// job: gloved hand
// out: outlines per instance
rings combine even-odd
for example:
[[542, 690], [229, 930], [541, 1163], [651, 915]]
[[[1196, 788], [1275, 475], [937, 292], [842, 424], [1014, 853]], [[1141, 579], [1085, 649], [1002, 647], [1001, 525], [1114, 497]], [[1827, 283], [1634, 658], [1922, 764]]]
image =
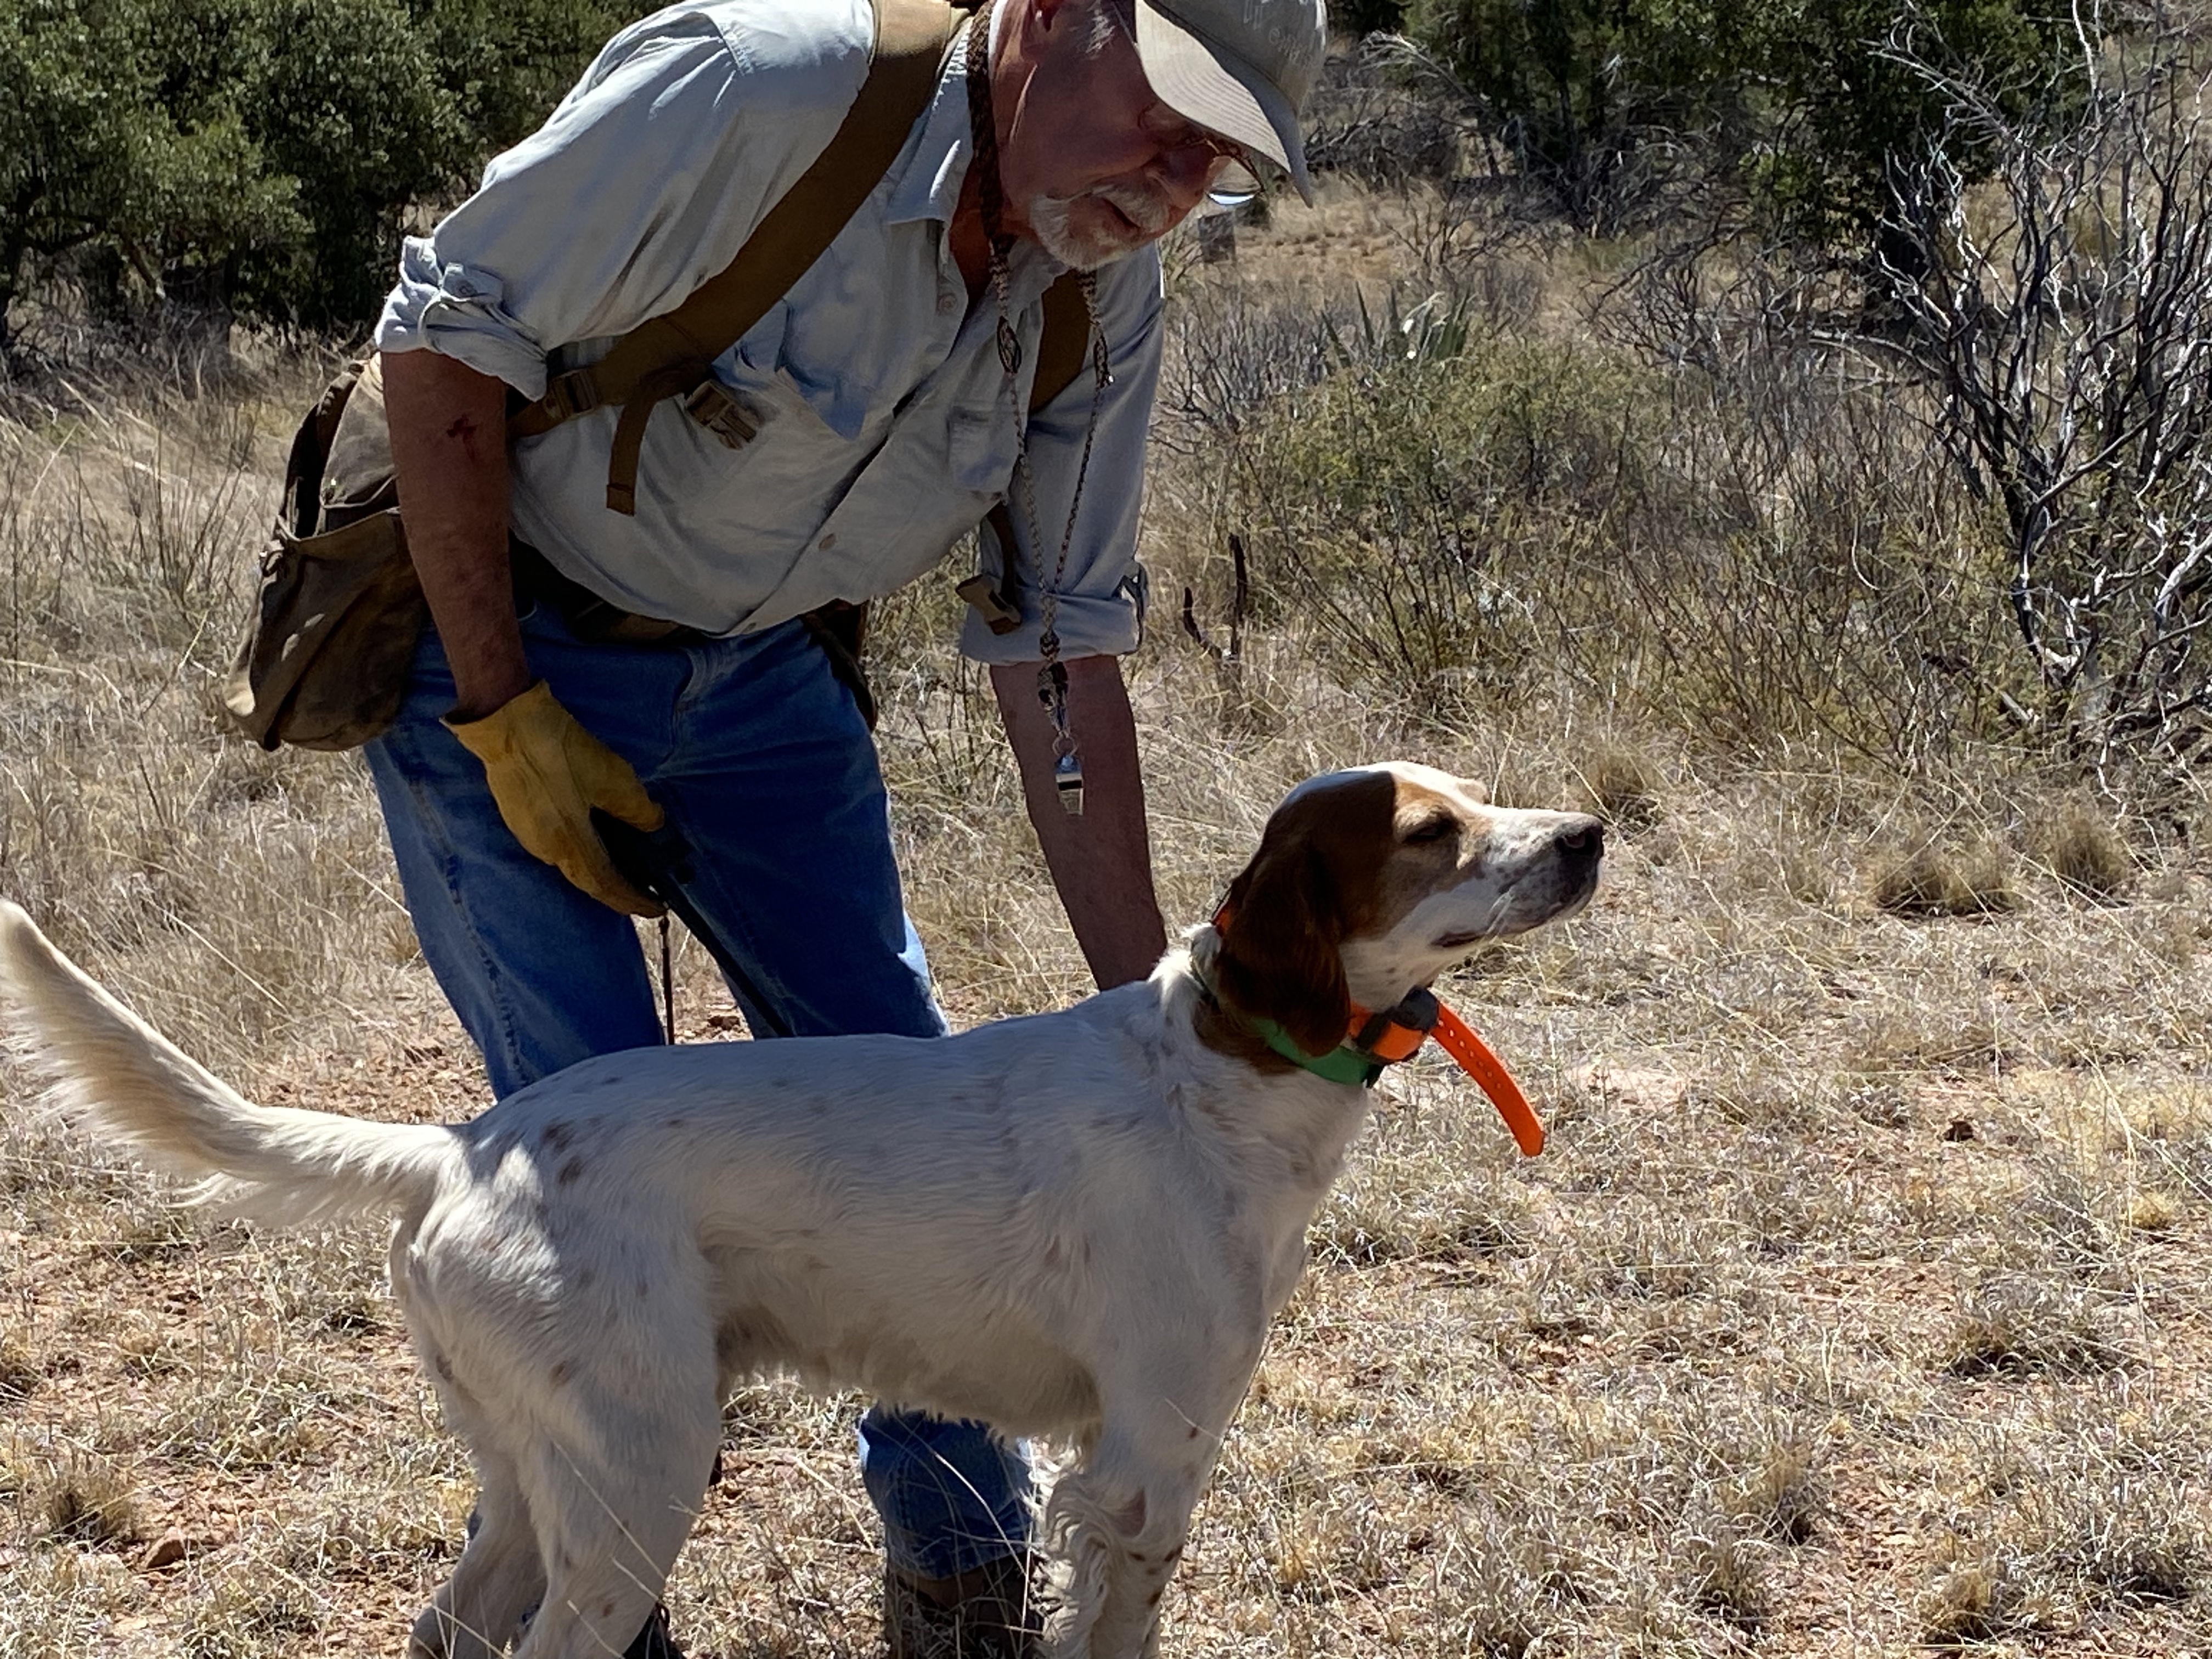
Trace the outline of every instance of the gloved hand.
[[647, 832], [661, 827], [665, 813], [649, 796], [629, 764], [580, 725], [540, 680], [489, 714], [467, 722], [446, 721], [448, 729], [483, 763], [492, 794], [505, 823], [526, 850], [557, 868], [575, 886], [612, 908], [636, 915], [659, 917], [665, 908], [622, 878], [590, 820], [594, 807]]

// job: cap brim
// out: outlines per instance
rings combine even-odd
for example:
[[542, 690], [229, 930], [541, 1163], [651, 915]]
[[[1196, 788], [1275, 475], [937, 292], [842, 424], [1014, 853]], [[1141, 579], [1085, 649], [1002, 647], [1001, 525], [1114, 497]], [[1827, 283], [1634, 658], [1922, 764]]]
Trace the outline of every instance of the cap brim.
[[1272, 83], [1237, 56], [1155, 9], [1147, 0], [1136, 0], [1136, 42], [1141, 65], [1155, 95], [1185, 118], [1232, 140], [1283, 167], [1304, 200], [1313, 201], [1296, 111]]

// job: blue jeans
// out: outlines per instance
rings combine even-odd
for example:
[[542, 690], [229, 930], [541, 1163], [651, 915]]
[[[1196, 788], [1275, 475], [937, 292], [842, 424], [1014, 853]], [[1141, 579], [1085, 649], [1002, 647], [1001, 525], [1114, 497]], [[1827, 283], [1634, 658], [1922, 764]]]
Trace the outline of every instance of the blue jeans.
[[[692, 851], [684, 894], [744, 975], [732, 988], [757, 1032], [943, 1034], [921, 947], [902, 908], [877, 753], [855, 702], [800, 623], [685, 647], [580, 642], [545, 605], [522, 618], [530, 664], [581, 725], [629, 760]], [[581, 892], [514, 842], [491, 799], [482, 767], [439, 722], [456, 696], [440, 640], [428, 631], [417, 654], [410, 691], [396, 724], [366, 750], [422, 952], [503, 1097], [580, 1059], [664, 1040], [632, 921]], [[951, 1577], [1006, 1553], [1026, 1538], [1027, 1462], [981, 1427], [877, 1409], [860, 1425], [864, 1482], [884, 1522], [892, 1565], [931, 1577]]]

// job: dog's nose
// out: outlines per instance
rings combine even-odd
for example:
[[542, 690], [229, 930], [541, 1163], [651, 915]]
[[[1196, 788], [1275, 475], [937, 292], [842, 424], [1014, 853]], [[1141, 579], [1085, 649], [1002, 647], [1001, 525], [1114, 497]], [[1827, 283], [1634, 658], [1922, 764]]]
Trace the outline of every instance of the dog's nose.
[[1560, 852], [1570, 857], [1595, 862], [1603, 855], [1604, 830], [1601, 822], [1594, 817], [1578, 816], [1562, 827], [1554, 842]]

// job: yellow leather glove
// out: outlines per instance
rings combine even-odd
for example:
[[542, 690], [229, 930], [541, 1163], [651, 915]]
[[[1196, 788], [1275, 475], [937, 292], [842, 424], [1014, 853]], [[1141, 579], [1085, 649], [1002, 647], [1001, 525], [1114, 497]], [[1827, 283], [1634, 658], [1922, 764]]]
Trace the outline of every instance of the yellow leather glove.
[[646, 832], [660, 828], [665, 814], [649, 797], [629, 763], [588, 732], [558, 702], [542, 679], [488, 715], [465, 722], [445, 721], [447, 727], [484, 765], [491, 793], [507, 825], [526, 851], [556, 867], [575, 886], [614, 908], [644, 917], [659, 916], [665, 907], [635, 889], [617, 871], [590, 818], [595, 807]]

